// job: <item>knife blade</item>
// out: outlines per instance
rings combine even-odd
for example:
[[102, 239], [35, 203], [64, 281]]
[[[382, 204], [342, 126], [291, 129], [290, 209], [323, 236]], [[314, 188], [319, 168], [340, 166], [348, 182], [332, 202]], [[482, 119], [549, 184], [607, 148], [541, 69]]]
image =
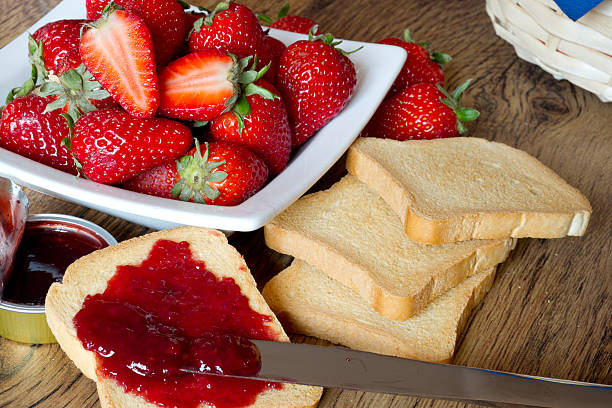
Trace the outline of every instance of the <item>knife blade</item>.
[[[345, 389], [454, 400], [483, 401], [546, 407], [574, 408], [583, 406], [611, 408], [612, 404], [612, 386], [608, 385], [516, 374], [471, 367], [426, 362], [389, 356], [332, 346], [331, 347], [258, 340], [251, 340], [258, 350], [261, 360], [261, 368], [255, 376], [230, 376], [235, 377]], [[195, 368], [183, 367], [182, 371], [205, 374]]]

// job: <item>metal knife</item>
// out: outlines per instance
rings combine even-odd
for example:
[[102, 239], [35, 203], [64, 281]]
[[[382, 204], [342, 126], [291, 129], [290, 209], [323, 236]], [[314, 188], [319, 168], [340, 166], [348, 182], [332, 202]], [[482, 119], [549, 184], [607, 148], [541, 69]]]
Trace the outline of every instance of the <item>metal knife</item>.
[[[353, 350], [341, 347], [330, 347], [269, 341], [251, 340], [258, 350], [261, 360], [261, 368], [255, 376], [231, 376], [236, 377], [355, 390], [455, 400], [482, 401], [545, 407], [575, 408], [580, 407], [612, 407], [612, 385], [606, 385], [523, 375], [469, 367], [425, 362]], [[183, 371], [204, 374], [197, 369], [186, 367]]]

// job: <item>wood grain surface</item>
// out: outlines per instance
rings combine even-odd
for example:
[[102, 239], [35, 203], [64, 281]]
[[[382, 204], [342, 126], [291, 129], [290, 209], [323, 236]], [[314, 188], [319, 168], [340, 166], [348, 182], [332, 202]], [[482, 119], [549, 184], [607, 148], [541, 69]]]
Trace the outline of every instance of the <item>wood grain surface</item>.
[[[418, 1], [366, 0], [293, 0], [291, 11], [313, 18], [326, 30], [339, 37], [365, 41], [376, 41], [388, 36], [397, 36], [408, 26], [418, 40], [430, 40], [434, 48], [455, 56], [446, 69], [447, 85], [453, 87], [469, 77], [475, 79], [464, 100], [466, 106], [473, 106], [481, 111], [481, 117], [470, 126], [470, 135], [503, 142], [531, 153], [588, 196], [593, 208], [593, 215], [586, 236], [553, 240], [521, 239], [508, 260], [500, 267], [492, 290], [475, 312], [458, 347], [455, 360], [457, 364], [535, 375], [612, 384], [612, 133], [609, 119], [612, 115], [612, 104], [601, 103], [596, 97], [564, 81], [557, 81], [540, 69], [517, 58], [511, 46], [495, 36], [482, 0], [422, 0]], [[0, 407], [99, 407], [95, 384], [82, 376], [57, 345], [26, 345], [0, 339]], [[360, 407], [472, 407], [476, 404], [327, 389], [319, 406], [323, 408]], [[51, 212], [73, 214], [93, 221], [109, 230], [119, 241], [146, 233], [147, 229], [104, 214], [28, 190], [32, 213]], [[289, 264], [292, 259], [266, 248], [261, 230], [250, 233], [236, 233], [229, 240], [242, 253], [260, 285]], [[57, 4], [58, 0], [0, 0], [0, 46], [4, 46]], [[273, 16], [285, 0], [247, 0], [246, 5]], [[343, 167], [339, 163], [320, 181], [319, 186], [328, 186], [339, 178]], [[295, 341], [316, 341], [296, 335]], [[213, 1], [200, 1], [203, 6], [213, 6]]]

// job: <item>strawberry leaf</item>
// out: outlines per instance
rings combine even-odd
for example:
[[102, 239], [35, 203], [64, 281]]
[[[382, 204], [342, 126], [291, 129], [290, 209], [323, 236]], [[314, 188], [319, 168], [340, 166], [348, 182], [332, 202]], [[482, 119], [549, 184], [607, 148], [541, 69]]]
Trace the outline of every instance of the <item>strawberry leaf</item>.
[[72, 150], [71, 147], [71, 138], [69, 137], [65, 137], [61, 140], [60, 145], [66, 147], [67, 150]]
[[62, 81], [65, 87], [70, 90], [75, 91], [82, 90], [84, 87], [83, 78], [75, 69], [71, 69], [62, 75]]
[[46, 82], [38, 89], [37, 94], [41, 96], [45, 97], [53, 95], [57, 95], [62, 94], [64, 90], [63, 86], [59, 83], [55, 82], [48, 82], [50, 81]]
[[191, 126], [196, 128], [205, 126], [210, 122], [208, 121], [194, 121]]
[[257, 19], [267, 24], [271, 24], [274, 23], [274, 20], [268, 16], [263, 14], [257, 13], [256, 15]]
[[410, 43], [415, 43], [415, 42], [412, 37], [409, 29], [405, 29], [403, 32], [403, 40]]
[[[218, 3], [215, 8], [203, 21], [204, 25], [210, 26], [212, 25], [215, 17], [220, 13], [225, 11], [229, 9], [230, 3], [229, 1], [223, 1], [219, 3]], [[199, 31], [199, 29], [196, 30]], [[201, 28], [201, 23], [200, 26]]]
[[243, 117], [249, 115], [251, 112], [251, 107], [245, 95], [243, 94], [239, 99], [237, 103], [234, 108], [236, 112], [240, 114]]
[[202, 31], [201, 30], [201, 28], [204, 22], [204, 17], [202, 17], [195, 21], [193, 27], [193, 31], [198, 32]]
[[248, 70], [250, 71], [245, 71], [241, 73], [238, 79], [238, 82], [242, 84], [248, 84], [252, 82], [256, 79], [257, 75], [257, 71]]
[[204, 193], [209, 199], [214, 200], [219, 197], [220, 193], [218, 190], [212, 188], [210, 185], [206, 184], [205, 184], [203, 189], [204, 191]]
[[290, 5], [288, 2], [284, 4], [279, 11], [278, 16], [277, 14], [277, 19], [280, 19], [288, 15], [288, 13], [290, 9]]
[[216, 183], [221, 182], [227, 178], [228, 174], [224, 171], [218, 170], [219, 171], [212, 172], [208, 178], [207, 180], [210, 182]]
[[254, 82], [261, 78], [266, 74], [269, 69], [271, 65], [271, 62], [270, 62], [265, 66], [259, 71], [258, 71], [254, 81], [252, 82]]
[[267, 89], [257, 85], [253, 83], [251, 83], [246, 86], [244, 90], [244, 96], [258, 95], [266, 99], [275, 99], [280, 97]]
[[59, 98], [52, 102], [48, 104], [43, 112], [43, 113], [47, 113], [58, 109], [62, 109], [68, 102], [68, 98], [64, 95], [63, 95], [59, 97]]
[[462, 122], [467, 122], [475, 120], [479, 115], [479, 111], [469, 108], [461, 108], [456, 112], [457, 114], [457, 118]]
[[446, 98], [440, 98], [441, 102], [451, 108], [455, 112], [457, 119], [456, 128], [460, 134], [464, 134], [467, 130], [463, 122], [468, 122], [474, 120], [479, 116], [479, 112], [474, 109], [461, 107], [461, 99], [464, 92], [470, 84], [471, 80], [470, 78], [460, 85], [451, 93], [450, 93], [438, 84], [435, 85]]
[[468, 79], [460, 85], [453, 91], [451, 95], [452, 99], [458, 102], [461, 100], [462, 95], [465, 91], [471, 82], [473, 80], [469, 79]]
[[[73, 118], [69, 115], [65, 113], [62, 113], [61, 116], [65, 118], [67, 122], [69, 129], [69, 134], [72, 135], [72, 133], [74, 126], [74, 122]], [[71, 147], [68, 147], [71, 145], [66, 145], [69, 151], [70, 149], [71, 151]], [[64, 140], [62, 140], [62, 145], [64, 142]], [[68, 138], [63, 138], [66, 139]]]
[[443, 66], [446, 64], [451, 61], [452, 57], [449, 55], [445, 53], [437, 52], [433, 52], [431, 55], [431, 59], [438, 64], [438, 65]]

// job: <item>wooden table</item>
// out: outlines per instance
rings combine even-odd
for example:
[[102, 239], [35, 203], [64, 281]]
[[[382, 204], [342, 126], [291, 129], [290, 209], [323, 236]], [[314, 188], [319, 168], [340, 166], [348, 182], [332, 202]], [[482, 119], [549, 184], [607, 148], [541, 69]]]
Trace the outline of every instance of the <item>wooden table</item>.
[[[558, 82], [539, 68], [518, 59], [511, 46], [495, 36], [481, 0], [462, 1], [324, 0], [293, 0], [293, 11], [315, 19], [325, 29], [340, 37], [368, 41], [400, 35], [404, 28], [410, 27], [418, 40], [430, 39], [432, 46], [455, 56], [446, 71], [447, 85], [454, 87], [467, 78], [476, 79], [465, 97], [465, 105], [478, 108], [482, 115], [470, 128], [471, 135], [503, 142], [531, 153], [584, 193], [593, 205], [593, 216], [585, 237], [551, 240], [523, 239], [499, 270], [494, 286], [482, 304], [476, 310], [458, 347], [454, 363], [534, 375], [612, 384], [612, 133], [609, 120], [612, 116], [612, 104], [601, 103], [596, 97], [564, 81]], [[0, 407], [99, 407], [95, 384], [81, 375], [57, 345], [26, 345], [0, 339]], [[89, 219], [106, 228], [120, 241], [148, 232], [146, 228], [85, 208], [28, 190], [32, 213], [54, 212], [71, 214]], [[472, 404], [326, 389], [319, 407], [468, 407]], [[260, 230], [250, 233], [236, 233], [229, 240], [243, 255], [260, 285], [288, 265], [292, 258], [267, 250]], [[51, 9], [59, 0], [1, 0], [0, 47], [8, 43]], [[245, 4], [273, 16], [285, 0], [249, 1]], [[320, 185], [329, 185], [338, 178], [341, 170], [338, 166], [325, 176]], [[211, 7], [212, 0], [200, 4]]]

